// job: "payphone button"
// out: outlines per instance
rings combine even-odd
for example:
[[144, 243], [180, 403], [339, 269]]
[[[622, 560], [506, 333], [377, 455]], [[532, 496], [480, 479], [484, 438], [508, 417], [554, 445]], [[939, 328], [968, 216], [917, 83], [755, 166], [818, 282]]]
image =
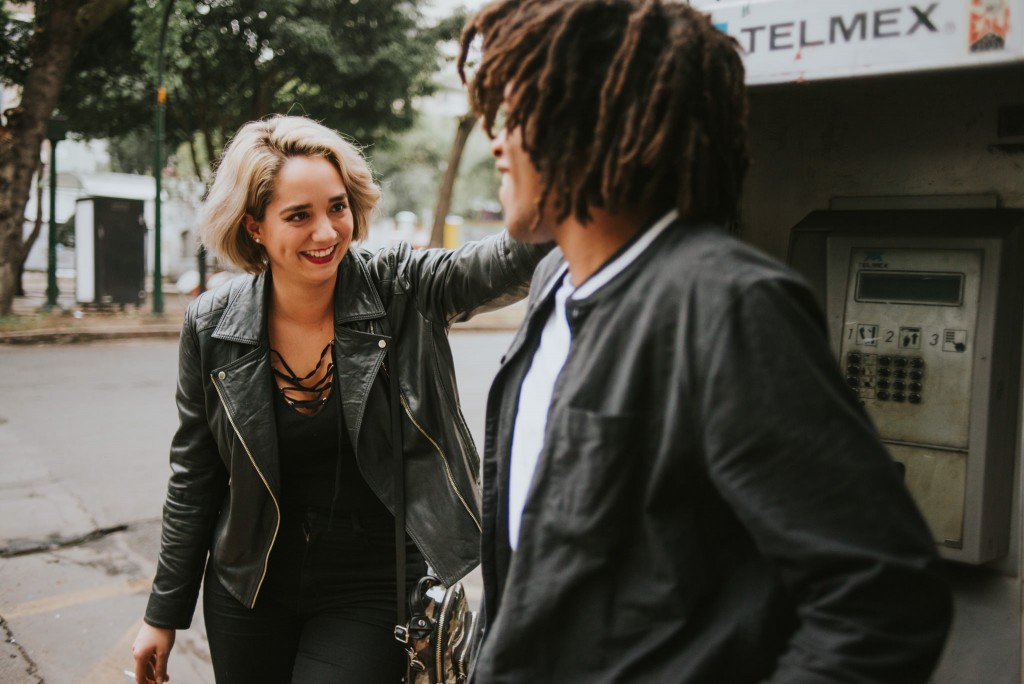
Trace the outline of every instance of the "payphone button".
[[862, 369], [857, 365], [852, 364], [847, 366], [847, 373], [850, 375], [860, 375]]
[[900, 368], [900, 369], [895, 370], [894, 375], [898, 378], [906, 378], [907, 376], [907, 371], [904, 369]]
[[881, 379], [877, 381], [877, 387], [880, 389], [888, 389], [890, 385], [889, 381], [884, 379]]
[[883, 366], [883, 367], [891, 365], [892, 359], [888, 356], [879, 356], [878, 361], [879, 365]]
[[897, 402], [901, 402], [905, 400], [905, 395], [901, 392], [892, 392], [892, 400]]
[[924, 362], [922, 358], [918, 357], [912, 357], [910, 361], [911, 367], [918, 369], [923, 368]]
[[860, 379], [857, 377], [850, 376], [846, 378], [846, 380], [848, 385], [853, 388], [859, 389], [860, 385]]
[[918, 370], [913, 370], [909, 372], [909, 379], [916, 381], [920, 381], [923, 377], [923, 373]]
[[908, 397], [908, 401], [913, 404], [919, 404], [921, 401], [921, 396], [915, 393], [911, 393]]
[[880, 368], [878, 371], [878, 375], [881, 377], [889, 377], [891, 374], [891, 369], [887, 368]]
[[888, 391], [884, 390], [879, 390], [876, 394], [876, 398], [884, 401], [889, 399], [889, 395]]
[[893, 359], [893, 363], [895, 367], [899, 368], [903, 368], [907, 366], [908, 362], [907, 357], [898, 356]]
[[909, 383], [909, 388], [911, 392], [920, 392], [922, 388], [922, 383], [916, 382]]
[[859, 364], [861, 361], [861, 354], [854, 352], [850, 352], [847, 356], [848, 362], [852, 364]]
[[901, 380], [897, 380], [893, 382], [893, 389], [895, 390], [902, 391], [906, 389], [906, 383]]

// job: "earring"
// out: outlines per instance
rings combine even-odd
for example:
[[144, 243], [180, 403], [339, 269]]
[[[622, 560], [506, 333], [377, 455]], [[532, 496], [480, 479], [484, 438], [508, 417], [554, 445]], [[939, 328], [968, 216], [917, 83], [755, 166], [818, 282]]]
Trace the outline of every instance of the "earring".
[[253, 235], [253, 238], [256, 243], [260, 244], [261, 242], [260, 238], [257, 236]]

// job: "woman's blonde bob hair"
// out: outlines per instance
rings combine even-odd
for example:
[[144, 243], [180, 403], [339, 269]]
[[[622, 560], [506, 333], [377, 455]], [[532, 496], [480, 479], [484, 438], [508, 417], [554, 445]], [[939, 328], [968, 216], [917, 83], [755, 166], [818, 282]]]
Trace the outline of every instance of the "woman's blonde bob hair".
[[250, 273], [261, 273], [269, 266], [264, 251], [247, 233], [244, 226], [244, 215], [249, 214], [258, 221], [263, 220], [265, 211], [273, 196], [275, 179], [286, 160], [292, 156], [324, 157], [336, 167], [346, 188], [354, 222], [353, 241], [365, 237], [370, 217], [381, 196], [368, 164], [358, 149], [334, 131], [305, 117], [276, 116], [243, 125], [224, 150], [200, 215], [200, 237], [203, 244], [221, 258]]

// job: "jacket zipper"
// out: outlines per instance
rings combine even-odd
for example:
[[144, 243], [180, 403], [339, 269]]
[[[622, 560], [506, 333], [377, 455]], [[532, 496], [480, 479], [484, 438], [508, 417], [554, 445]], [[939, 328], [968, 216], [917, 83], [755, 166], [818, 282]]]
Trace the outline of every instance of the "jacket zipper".
[[221, 390], [212, 373], [210, 377], [234, 431], [254, 468], [265, 486], [275, 506], [277, 514], [277, 521], [270, 545], [268, 549], [264, 564], [264, 568], [249, 608], [254, 608], [260, 590], [268, 570], [270, 555], [279, 531], [281, 517], [280, 508], [267, 481], [255, 461], [245, 441], [238, 430], [231, 412]]
[[[482, 531], [481, 525], [454, 480], [448, 460], [443, 450], [439, 445], [414, 418], [408, 406], [403, 392], [399, 388], [399, 400], [406, 415], [423, 437], [427, 439], [435, 449], [440, 457], [446, 473], [446, 477], [451, 487], [474, 523], [478, 531]], [[388, 372], [386, 365], [382, 364], [382, 369], [387, 376]]]
[[454, 588], [446, 588], [445, 595], [442, 601], [440, 615], [436, 623], [437, 627], [435, 635], [436, 647], [435, 662], [436, 682], [445, 682], [444, 673], [444, 666], [442, 658], [443, 654], [443, 641], [441, 637], [446, 630], [447, 611], [452, 601], [447, 600], [449, 597], [449, 592], [453, 592]]

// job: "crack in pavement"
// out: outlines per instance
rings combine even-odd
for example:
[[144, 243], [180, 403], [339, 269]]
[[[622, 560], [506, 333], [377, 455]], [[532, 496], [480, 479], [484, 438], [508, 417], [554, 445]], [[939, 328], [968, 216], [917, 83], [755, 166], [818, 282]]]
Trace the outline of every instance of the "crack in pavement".
[[17, 641], [6, 620], [0, 617], [0, 628], [2, 628], [5, 636], [5, 641], [16, 649], [26, 664], [26, 674], [32, 677], [40, 684], [45, 684], [45, 681], [38, 674], [38, 667], [21, 645]]
[[0, 547], [0, 558], [9, 558], [48, 552], [58, 549], [76, 546], [88, 543], [116, 533], [127, 531], [130, 526], [125, 524], [96, 529], [84, 534], [71, 537], [62, 537], [54, 535], [44, 540], [17, 540], [4, 547]]

